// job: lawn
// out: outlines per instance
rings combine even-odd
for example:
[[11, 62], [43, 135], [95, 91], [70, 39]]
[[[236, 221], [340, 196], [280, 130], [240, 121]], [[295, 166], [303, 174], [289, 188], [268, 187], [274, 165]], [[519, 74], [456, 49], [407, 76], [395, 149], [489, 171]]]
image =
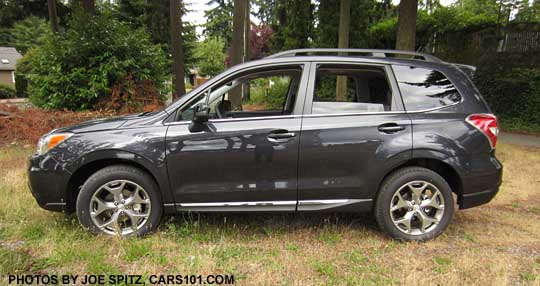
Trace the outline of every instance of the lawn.
[[25, 159], [31, 152], [30, 148], [12, 146], [0, 149], [0, 192], [2, 199], [0, 210], [0, 284], [4, 285], [7, 273], [58, 274], [110, 273], [133, 274], [234, 274], [236, 285], [446, 285], [540, 285], [540, 165], [540, 149], [499, 144], [497, 153], [505, 168], [502, 190], [490, 204], [456, 213], [453, 222], [443, 235], [436, 240], [424, 243], [404, 243], [392, 240], [381, 233], [370, 216], [338, 214], [318, 215], [263, 215], [247, 214], [239, 215], [223, 214], [206, 215], [188, 214], [167, 218], [156, 233], [142, 239], [122, 239], [114, 237], [92, 236], [80, 227], [75, 217], [68, 218], [62, 214], [47, 212], [38, 207], [26, 186]]

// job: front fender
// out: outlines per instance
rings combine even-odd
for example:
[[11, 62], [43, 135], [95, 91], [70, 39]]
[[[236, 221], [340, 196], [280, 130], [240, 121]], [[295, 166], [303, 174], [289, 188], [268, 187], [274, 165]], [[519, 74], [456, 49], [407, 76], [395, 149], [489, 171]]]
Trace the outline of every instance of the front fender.
[[165, 139], [166, 127], [162, 126], [152, 126], [130, 129], [121, 129], [97, 132], [80, 133], [76, 134], [50, 151], [55, 160], [65, 169], [74, 174], [88, 166], [100, 162], [104, 164], [124, 163], [130, 163], [146, 170], [154, 177], [161, 191], [161, 195], [163, 199], [163, 203], [174, 203], [170, 189], [165, 158]]

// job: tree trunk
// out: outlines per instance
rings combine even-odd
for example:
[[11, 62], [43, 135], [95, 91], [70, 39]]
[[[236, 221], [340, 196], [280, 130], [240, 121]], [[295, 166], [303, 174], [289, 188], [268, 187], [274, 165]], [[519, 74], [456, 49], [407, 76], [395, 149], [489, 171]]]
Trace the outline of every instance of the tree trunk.
[[[341, 0], [340, 11], [339, 34], [338, 44], [338, 48], [342, 48], [345, 49], [349, 47], [349, 40], [350, 18], [350, 0]], [[346, 95], [347, 91], [347, 76], [338, 76], [336, 86], [336, 101], [341, 102], [347, 101]]]
[[181, 33], [182, 29], [181, 12], [181, 0], [170, 0], [170, 27], [171, 47], [171, 51], [173, 59], [173, 64], [172, 68], [173, 72], [173, 80], [175, 89], [173, 93], [173, 99], [177, 99], [185, 94], [185, 82], [184, 59], [182, 37]]
[[95, 14], [95, 0], [82, 0], [82, 5], [84, 10], [89, 14]]
[[[243, 62], [247, 62], [250, 61], [250, 45], [251, 28], [250, 13], [250, 4], [249, 0], [246, 0], [246, 4], [244, 26], [245, 27], [244, 32], [244, 58]], [[246, 100], [250, 100], [250, 85], [251, 84], [247, 83], [243, 85], [243, 91], [244, 97]]]
[[399, 7], [398, 24], [398, 28], [396, 42], [396, 50], [404, 50], [415, 51], [415, 42], [416, 24], [417, 12], [418, 0], [401, 0]]
[[244, 58], [243, 62], [251, 61], [250, 60], [250, 41], [251, 31], [250, 10], [250, 4], [249, 0], [246, 0], [246, 5], [244, 23], [244, 28], [245, 26], [244, 33]]
[[59, 32], [59, 28], [57, 12], [56, 4], [56, 0], [48, 0], [48, 10], [49, 18], [51, 26], [51, 31], [52, 29], [53, 33], [57, 33]]
[[[231, 66], [233, 66], [242, 63], [243, 58], [244, 42], [245, 21], [246, 7], [246, 0], [234, 0], [233, 28], [233, 34], [231, 46]], [[229, 94], [231, 103], [233, 110], [241, 110], [242, 106], [242, 87], [232, 89]]]

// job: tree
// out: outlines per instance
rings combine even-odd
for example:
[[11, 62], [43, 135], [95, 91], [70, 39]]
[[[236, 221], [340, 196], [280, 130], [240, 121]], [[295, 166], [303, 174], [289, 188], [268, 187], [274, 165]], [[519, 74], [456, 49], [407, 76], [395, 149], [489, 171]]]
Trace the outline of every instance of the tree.
[[[231, 65], [233, 66], [242, 63], [244, 52], [243, 54], [244, 49], [245, 29], [246, 4], [249, 5], [246, 0], [235, 0], [234, 3], [233, 26], [233, 35], [231, 46]], [[241, 110], [242, 106], [242, 86], [231, 91], [230, 96], [231, 105], [234, 110]]]
[[254, 12], [254, 16], [259, 19], [260, 23], [263, 25], [269, 24], [272, 20], [273, 12], [274, 7], [275, 9], [275, 4], [276, 0], [252, 0], [252, 1], [254, 5], [258, 9]]
[[11, 30], [11, 45], [15, 47], [18, 51], [24, 54], [31, 48], [42, 45], [47, 37], [50, 37], [51, 32], [45, 20], [42, 19], [35, 16], [31, 16], [16, 23], [14, 27]]
[[[350, 0], [340, 0], [340, 14], [339, 31], [338, 48], [349, 48], [349, 37], [350, 15]], [[336, 101], [346, 101], [347, 81], [347, 76], [338, 76], [336, 86]]]
[[56, 0], [48, 0], [48, 9], [49, 19], [51, 27], [52, 32], [56, 33], [59, 31], [59, 27], [58, 20], [56, 4]]
[[[116, 11], [120, 20], [128, 22], [136, 28], [145, 27], [150, 33], [155, 44], [161, 45], [166, 54], [171, 54], [170, 49], [170, 4], [168, 0], [160, 1], [134, 0], [119, 0], [116, 7]], [[195, 63], [195, 59], [194, 54], [196, 46], [197, 40], [196, 30], [194, 25], [186, 21], [182, 21], [182, 36], [185, 71], [191, 65]], [[184, 4], [181, 8], [182, 16], [188, 11]]]
[[181, 34], [182, 29], [181, 12], [181, 0], [170, 0], [170, 22], [171, 44], [171, 48], [173, 60], [173, 64], [172, 68], [173, 72], [173, 79], [175, 90], [173, 93], [173, 99], [177, 99], [185, 94], [185, 78], [183, 46]]
[[[360, 1], [350, 1], [350, 19], [355, 19], [349, 23], [349, 47], [354, 48], [367, 48], [371, 47], [371, 43], [370, 26], [380, 22], [385, 18], [386, 8], [385, 3], [380, 3], [374, 0], [364, 0]], [[316, 18], [317, 25], [314, 37], [314, 47], [321, 47], [334, 48], [338, 46], [339, 25], [340, 17], [336, 17], [340, 12], [340, 5], [334, 5], [337, 3], [333, 0], [319, 0], [317, 9]]]
[[207, 5], [217, 5], [215, 8], [205, 11], [206, 22], [203, 32], [206, 37], [219, 37], [225, 40], [226, 45], [230, 45], [232, 40], [232, 35], [233, 9], [233, 5], [231, 0], [210, 0]]
[[250, 60], [250, 46], [251, 26], [251, 19], [250, 21], [251, 12], [249, 0], [245, 0], [247, 1], [245, 9], [244, 24], [244, 55], [243, 62], [246, 62]]
[[82, 0], [82, 6], [85, 11], [89, 14], [95, 14], [95, 0]]
[[401, 0], [399, 7], [398, 23], [398, 27], [396, 41], [396, 50], [408, 50], [415, 51], [416, 22], [417, 14], [418, 0]]
[[309, 48], [310, 44], [310, 39], [312, 38], [313, 16], [313, 12], [314, 8], [310, 0], [289, 0], [287, 3], [287, 19], [284, 30], [285, 34], [285, 39], [283, 49]]
[[198, 70], [201, 75], [211, 77], [216, 75], [223, 71], [225, 67], [224, 63], [225, 63], [224, 43], [223, 39], [219, 38], [209, 38], [204, 41], [198, 44], [195, 52], [195, 56], [197, 60], [197, 64]]

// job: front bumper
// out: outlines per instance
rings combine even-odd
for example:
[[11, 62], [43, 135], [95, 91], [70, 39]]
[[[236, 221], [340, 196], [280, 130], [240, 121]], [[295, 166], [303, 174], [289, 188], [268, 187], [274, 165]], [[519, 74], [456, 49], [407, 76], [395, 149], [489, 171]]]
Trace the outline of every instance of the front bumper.
[[28, 168], [28, 183], [30, 191], [36, 200], [39, 206], [47, 210], [60, 212], [66, 210], [67, 204], [67, 187], [71, 173], [63, 168], [58, 162], [46, 154], [44, 156], [34, 155], [29, 159]]

